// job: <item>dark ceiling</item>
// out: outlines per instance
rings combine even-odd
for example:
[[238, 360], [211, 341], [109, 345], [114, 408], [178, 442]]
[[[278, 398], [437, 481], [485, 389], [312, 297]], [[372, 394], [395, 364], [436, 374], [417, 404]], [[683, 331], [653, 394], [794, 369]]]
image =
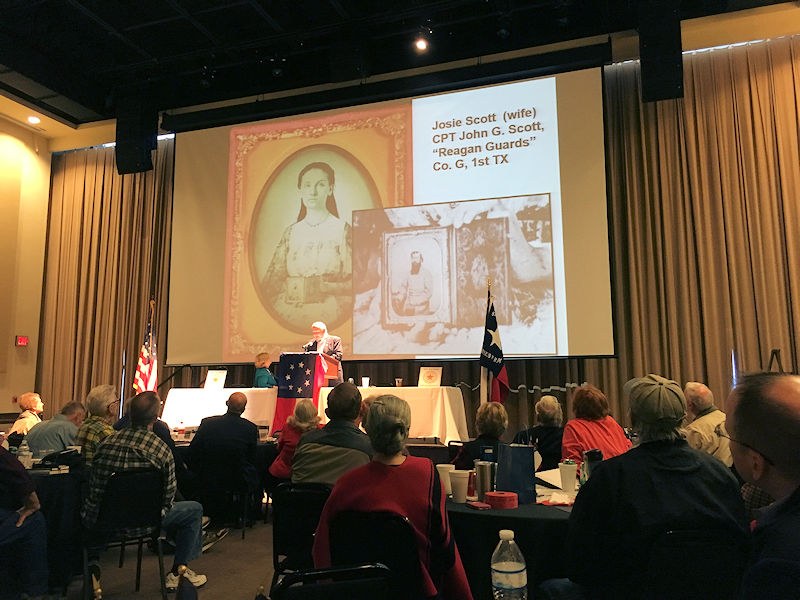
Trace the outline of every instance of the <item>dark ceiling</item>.
[[[637, 11], [654, 0], [229, 0], [0, 0], [0, 91], [74, 124], [113, 118], [124, 97], [144, 98], [157, 111], [327, 83], [353, 80], [408, 69], [564, 41], [637, 29]], [[779, 3], [780, 0], [674, 0], [684, 19]], [[429, 53], [415, 53], [411, 43], [421, 32], [431, 40]]]

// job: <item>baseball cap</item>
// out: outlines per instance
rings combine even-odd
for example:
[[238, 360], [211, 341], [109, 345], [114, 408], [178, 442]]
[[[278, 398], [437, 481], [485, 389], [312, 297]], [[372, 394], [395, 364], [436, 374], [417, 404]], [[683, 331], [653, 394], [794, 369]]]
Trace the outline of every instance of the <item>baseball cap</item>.
[[645, 377], [630, 379], [623, 388], [624, 395], [628, 397], [632, 416], [640, 422], [651, 424], [672, 422], [677, 424], [681, 422], [686, 415], [686, 401], [680, 385], [676, 382], [654, 374], [649, 374]]

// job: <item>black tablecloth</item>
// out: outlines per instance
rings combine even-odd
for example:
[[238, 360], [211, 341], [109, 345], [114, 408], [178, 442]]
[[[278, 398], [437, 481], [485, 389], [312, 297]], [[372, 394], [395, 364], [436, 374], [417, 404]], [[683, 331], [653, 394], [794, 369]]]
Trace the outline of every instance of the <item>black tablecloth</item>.
[[44, 470], [31, 470], [30, 473], [34, 481], [41, 506], [41, 511], [45, 518], [47, 526], [47, 547], [49, 566], [49, 585], [53, 589], [66, 587], [74, 575], [82, 571], [81, 528], [80, 512], [83, 489], [86, 479], [85, 471], [73, 471], [67, 474], [51, 474]]
[[502, 529], [512, 529], [515, 533], [515, 540], [525, 557], [530, 598], [535, 585], [548, 578], [566, 576], [563, 547], [567, 531], [569, 512], [561, 508], [534, 504], [521, 506], [515, 509], [494, 510], [476, 510], [448, 500], [447, 507], [451, 529], [460, 553], [474, 598], [480, 600], [492, 598], [490, 566], [491, 556], [499, 540], [498, 532]]

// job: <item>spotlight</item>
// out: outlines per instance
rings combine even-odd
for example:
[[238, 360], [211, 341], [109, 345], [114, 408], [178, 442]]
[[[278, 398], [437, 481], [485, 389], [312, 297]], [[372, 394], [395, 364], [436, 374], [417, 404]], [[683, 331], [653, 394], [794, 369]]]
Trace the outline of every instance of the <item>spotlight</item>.
[[28, 122], [33, 125], [39, 124], [42, 120], [38, 117], [32, 115], [27, 118]]
[[424, 37], [420, 36], [414, 43], [416, 50], [420, 52], [424, 52], [428, 50], [428, 41]]

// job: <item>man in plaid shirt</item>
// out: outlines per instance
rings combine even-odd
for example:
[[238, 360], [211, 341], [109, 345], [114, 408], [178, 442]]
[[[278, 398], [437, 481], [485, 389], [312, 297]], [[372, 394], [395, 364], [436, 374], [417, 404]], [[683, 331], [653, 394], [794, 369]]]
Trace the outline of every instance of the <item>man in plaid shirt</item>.
[[[187, 564], [202, 553], [202, 505], [193, 501], [173, 502], [176, 488], [174, 459], [168, 446], [151, 431], [152, 425], [157, 418], [160, 405], [159, 397], [153, 392], [144, 392], [134, 397], [130, 405], [131, 427], [112, 434], [99, 445], [94, 456], [89, 483], [89, 492], [82, 510], [83, 521], [88, 528], [95, 524], [108, 480], [114, 472], [145, 468], [155, 468], [163, 474], [164, 504], [162, 514], [162, 526], [168, 538], [174, 540], [175, 548], [174, 560], [171, 572], [166, 576], [166, 588], [172, 590], [178, 586], [178, 566]], [[207, 582], [206, 575], [197, 574], [187, 568], [185, 575], [196, 588]]]
[[75, 443], [81, 447], [81, 451], [87, 466], [91, 466], [96, 448], [106, 438], [114, 432], [112, 425], [118, 417], [120, 399], [114, 386], [107, 384], [93, 387], [87, 397], [87, 407], [89, 415], [79, 428], [76, 437]]

